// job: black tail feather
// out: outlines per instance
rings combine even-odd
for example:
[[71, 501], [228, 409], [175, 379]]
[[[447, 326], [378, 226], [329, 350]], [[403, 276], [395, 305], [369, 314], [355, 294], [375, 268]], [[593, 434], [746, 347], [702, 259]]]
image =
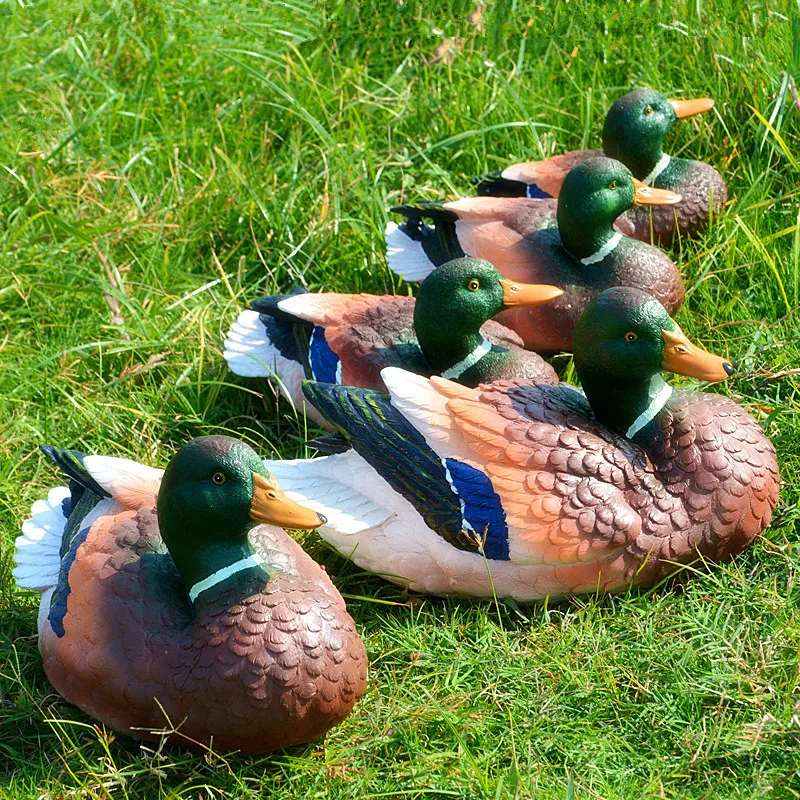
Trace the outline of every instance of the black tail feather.
[[[409, 238], [420, 243], [426, 255], [434, 266], [438, 267], [449, 261], [466, 256], [458, 240], [456, 229], [457, 214], [442, 207], [441, 203], [422, 201], [417, 203], [394, 207], [390, 211], [406, 216], [406, 221], [399, 227]], [[434, 225], [430, 226], [423, 223], [422, 219], [430, 219]]]
[[297, 287], [286, 294], [277, 294], [254, 299], [250, 304], [250, 309], [259, 313], [259, 320], [265, 329], [269, 340], [283, 357], [302, 364], [306, 378], [312, 377], [308, 360], [308, 348], [313, 329], [312, 324], [281, 310], [277, 305], [283, 300], [301, 294], [309, 293], [302, 287]]
[[297, 287], [285, 294], [278, 294], [257, 298], [250, 302], [250, 309], [256, 311], [260, 314], [266, 315], [278, 320], [296, 323], [297, 318], [279, 309], [278, 304], [283, 300], [295, 296], [308, 293], [308, 290], [302, 287]]
[[393, 207], [389, 211], [406, 216], [410, 220], [429, 219], [435, 222], [450, 222], [454, 223], [458, 218], [456, 213], [444, 208], [442, 203], [434, 201], [421, 201], [417, 202]]
[[112, 495], [96, 482], [84, 465], [85, 453], [41, 444], [40, 449], [47, 457], [51, 459], [70, 480], [70, 501], [68, 519], [62, 535], [60, 557], [63, 559], [67, 552], [74, 536], [79, 532], [83, 518], [102, 500]]
[[472, 178], [470, 182], [476, 186], [477, 194], [481, 196], [498, 197], [527, 197], [528, 186], [525, 182], [503, 178], [499, 171]]
[[49, 445], [40, 444], [39, 447], [42, 452], [55, 463], [64, 474], [80, 486], [87, 489], [100, 498], [108, 498], [112, 495], [98, 484], [88, 471], [84, 465], [85, 454], [78, 451], [61, 448]]

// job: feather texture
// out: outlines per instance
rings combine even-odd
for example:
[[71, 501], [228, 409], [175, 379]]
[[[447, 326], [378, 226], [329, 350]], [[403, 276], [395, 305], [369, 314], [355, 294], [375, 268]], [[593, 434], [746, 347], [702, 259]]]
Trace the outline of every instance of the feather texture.
[[[330, 519], [320, 530], [323, 537], [362, 567], [422, 592], [510, 596], [522, 601], [594, 590], [617, 590], [631, 584], [647, 585], [700, 556], [712, 560], [726, 559], [743, 548], [769, 524], [778, 496], [779, 478], [774, 448], [753, 419], [726, 397], [675, 391], [649, 430], [642, 447], [597, 423], [584, 396], [567, 386], [532, 386], [519, 381], [501, 382], [471, 390], [441, 378], [426, 379], [391, 368], [382, 373], [392, 398], [347, 388], [306, 384], [306, 389], [352, 445], [354, 450], [320, 460], [277, 463], [281, 481]], [[474, 529], [490, 530], [493, 524], [508, 531], [476, 547]]]
[[39, 564], [34, 572], [17, 578], [22, 586], [44, 590], [39, 617], [40, 648], [47, 677], [63, 696], [106, 725], [141, 738], [159, 740], [161, 730], [179, 727], [168, 739], [195, 750], [213, 742], [215, 749], [259, 753], [318, 738], [347, 715], [366, 687], [366, 654], [342, 599], [326, 575], [283, 530], [263, 524], [248, 533], [254, 549], [274, 570], [265, 586], [263, 575], [226, 583], [202, 594], [192, 608], [181, 576], [161, 539], [155, 505], [162, 472], [130, 461], [48, 448], [48, 454], [68, 473], [73, 485], [52, 490], [45, 501], [38, 501], [18, 543], [20, 570]]
[[46, 499], [39, 500], [34, 503], [31, 510], [31, 517], [22, 524], [22, 533], [17, 539], [14, 559], [16, 565], [12, 574], [18, 586], [43, 593], [55, 586], [58, 580], [61, 559], [60, 554], [62, 538], [70, 510], [70, 489], [62, 486], [51, 489]]

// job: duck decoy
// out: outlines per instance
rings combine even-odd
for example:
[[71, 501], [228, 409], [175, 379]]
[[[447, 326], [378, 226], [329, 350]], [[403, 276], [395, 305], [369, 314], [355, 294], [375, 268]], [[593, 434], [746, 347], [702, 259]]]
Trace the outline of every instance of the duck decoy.
[[589, 158], [604, 155], [617, 159], [627, 166], [636, 178], [646, 185], [679, 193], [683, 200], [673, 208], [629, 209], [617, 220], [616, 227], [626, 235], [649, 242], [669, 244], [676, 232], [691, 236], [705, 229], [712, 215], [718, 215], [727, 201], [727, 186], [717, 170], [704, 162], [666, 155], [662, 149], [663, 141], [677, 121], [709, 111], [715, 106], [712, 98], [670, 99], [651, 89], [640, 89], [624, 95], [612, 105], [606, 117], [602, 137], [602, 150], [576, 150], [544, 160], [512, 165], [501, 171], [473, 179], [479, 194], [484, 196], [541, 198], [558, 197], [567, 174], [573, 167]]
[[165, 733], [170, 741], [190, 749], [236, 750], [252, 755], [317, 739], [347, 716], [366, 688], [366, 653], [342, 598], [323, 570], [280, 527], [313, 528], [324, 518], [286, 498], [251, 447], [228, 436], [198, 437], [178, 451], [163, 471], [131, 461], [50, 447], [41, 447], [69, 479], [70, 487], [57, 487], [35, 505], [16, 542], [16, 584], [42, 593], [39, 617], [39, 646], [48, 679], [65, 698], [112, 729], [153, 741]]
[[252, 377], [273, 377], [286, 398], [320, 424], [322, 417], [304, 401], [302, 379], [385, 390], [379, 371], [388, 366], [398, 366], [423, 375], [440, 374], [469, 386], [506, 378], [525, 378], [534, 382], [556, 383], [558, 379], [552, 367], [538, 355], [524, 349], [522, 340], [510, 330], [490, 318], [510, 307], [530, 307], [550, 302], [561, 296], [562, 290], [553, 286], [524, 284], [506, 280], [486, 261], [461, 258], [443, 265], [422, 282], [417, 298], [335, 293], [275, 295], [253, 301], [249, 310], [242, 311], [225, 339], [224, 357], [234, 374]]
[[308, 382], [306, 392], [339, 433], [316, 444], [336, 455], [304, 460], [266, 462], [290, 497], [318, 511], [328, 519], [318, 530], [323, 538], [360, 567], [420, 593], [510, 597], [518, 601], [652, 585], [662, 577], [699, 558], [717, 561], [736, 555], [768, 526], [778, 498], [779, 478], [774, 447], [754, 419], [731, 399], [714, 394], [674, 389], [661, 378], [662, 370], [710, 381], [726, 379], [734, 370], [729, 362], [692, 344], [659, 302], [640, 290], [613, 287], [591, 301], [576, 327], [574, 363], [586, 396], [567, 384], [537, 386], [510, 380], [470, 389], [436, 376], [428, 379], [392, 367], [382, 372], [390, 396], [373, 391]]
[[[680, 198], [673, 192], [648, 188], [637, 182], [626, 167], [617, 161], [600, 156], [580, 163], [568, 175], [558, 200], [546, 200], [478, 197], [440, 204], [426, 203], [396, 207], [391, 210], [408, 218], [400, 227], [390, 223], [386, 230], [388, 267], [407, 280], [421, 280], [447, 259], [467, 254], [491, 262], [507, 279], [552, 284], [564, 290], [562, 297], [540, 308], [512, 309], [499, 314], [497, 319], [520, 335], [526, 347], [546, 355], [572, 350], [572, 336], [576, 321], [590, 300], [606, 288], [620, 285], [643, 289], [657, 298], [673, 314], [683, 303], [684, 289], [678, 269], [664, 251], [621, 234], [612, 227], [615, 219], [634, 204], [653, 206], [676, 203]], [[432, 228], [422, 223], [423, 217], [433, 220]]]

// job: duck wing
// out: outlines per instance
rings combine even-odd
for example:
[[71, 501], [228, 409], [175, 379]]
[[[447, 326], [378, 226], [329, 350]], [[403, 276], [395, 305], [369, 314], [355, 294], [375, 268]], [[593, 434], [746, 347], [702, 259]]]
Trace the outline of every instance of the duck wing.
[[473, 257], [481, 258], [495, 264], [502, 273], [513, 279], [517, 279], [517, 271], [528, 281], [530, 268], [541, 266], [542, 256], [529, 238], [541, 230], [556, 226], [556, 201], [513, 198], [474, 197], [448, 203], [444, 206], [458, 216], [455, 225], [458, 240], [464, 252]]
[[480, 195], [541, 197], [546, 195], [557, 199], [562, 184], [566, 176], [571, 169], [589, 158], [603, 155], [602, 150], [575, 150], [540, 161], [523, 162], [509, 166], [499, 173], [475, 179]]
[[322, 337], [336, 364], [327, 370], [325, 378], [320, 377], [315, 369], [316, 380], [372, 388], [384, 388], [379, 374], [384, 367], [403, 365], [410, 369], [424, 371], [425, 367], [413, 330], [414, 298], [386, 295], [321, 293], [300, 295], [282, 300], [278, 305], [280, 310], [313, 325], [314, 329], [310, 345], [310, 358], [313, 363], [322, 361]]
[[[670, 509], [678, 510], [677, 500], [665, 494], [641, 449], [594, 422], [586, 399], [566, 385], [534, 387], [518, 381], [502, 382], [471, 390], [440, 378], [425, 380], [393, 369], [382, 373], [394, 405], [441, 457], [459, 459], [485, 474], [500, 499], [509, 530], [509, 559], [517, 563], [579, 565], [621, 559], [631, 564], [641, 558], [642, 533], [647, 527], [643, 518], [656, 496]], [[628, 568], [623, 583], [629, 581]]]
[[411, 503], [429, 528], [458, 549], [477, 552], [483, 549], [489, 558], [504, 557], [507, 550], [507, 538], [502, 509], [489, 481], [479, 471], [454, 459], [442, 459], [417, 431], [392, 404], [388, 396], [379, 392], [307, 382], [304, 387], [307, 397], [344, 436], [359, 456], [368, 464], [399, 494]]

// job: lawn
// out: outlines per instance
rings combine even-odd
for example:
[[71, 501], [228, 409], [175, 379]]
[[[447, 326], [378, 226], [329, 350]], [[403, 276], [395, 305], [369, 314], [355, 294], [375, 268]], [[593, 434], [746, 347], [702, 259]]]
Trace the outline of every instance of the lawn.
[[[800, 798], [799, 480], [800, 108], [791, 74], [800, 71], [800, 17], [794, 3], [553, 0], [536, 4], [493, 0], [476, 27], [472, 0], [344, 2], [109, 0], [0, 0], [0, 542], [0, 796], [12, 798], [257, 798]], [[638, 85], [718, 100], [713, 114], [681, 124], [667, 151], [710, 161], [726, 177], [732, 202], [707, 235], [674, 248], [688, 290], [678, 321], [692, 338], [736, 363], [738, 374], [721, 388], [756, 415], [778, 448], [784, 488], [773, 526], [745, 553], [720, 568], [691, 570], [649, 591], [518, 608], [495, 603], [416, 598], [358, 570], [308, 533], [302, 542], [327, 569], [346, 598], [371, 657], [370, 689], [349, 719], [322, 742], [257, 759], [144, 747], [100, 728], [55, 694], [44, 675], [35, 641], [37, 597], [13, 586], [13, 540], [32, 503], [59, 479], [36, 445], [45, 442], [163, 465], [174, 450], [194, 435], [223, 431], [244, 437], [265, 454], [298, 457], [313, 432], [264, 386], [232, 377], [221, 358], [223, 334], [248, 298], [301, 284], [312, 290], [408, 292], [386, 268], [382, 234], [389, 204], [470, 193], [468, 177], [507, 164], [597, 142], [605, 110], [617, 96]]]

